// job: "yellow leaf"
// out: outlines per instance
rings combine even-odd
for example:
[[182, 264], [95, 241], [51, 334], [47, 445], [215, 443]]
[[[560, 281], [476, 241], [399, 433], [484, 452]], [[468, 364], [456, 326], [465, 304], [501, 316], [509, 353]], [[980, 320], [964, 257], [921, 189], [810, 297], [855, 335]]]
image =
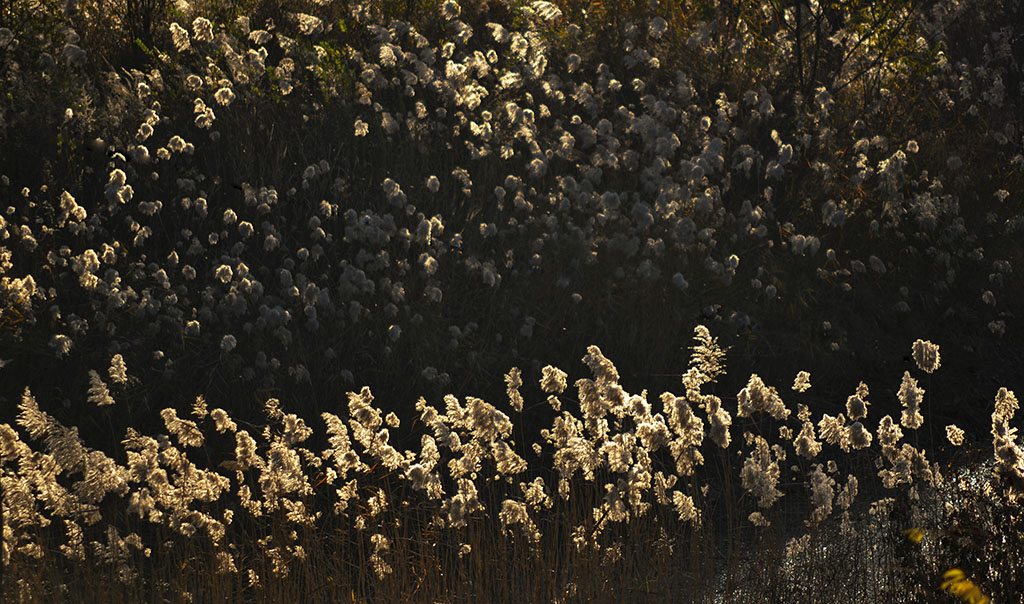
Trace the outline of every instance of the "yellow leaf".
[[965, 574], [960, 568], [951, 568], [944, 573], [943, 577], [946, 581], [942, 584], [942, 588], [945, 589], [950, 585], [962, 581], [966, 578]]
[[923, 530], [919, 528], [911, 528], [904, 531], [904, 535], [912, 542], [918, 545], [922, 540], [925, 534]]
[[991, 600], [987, 595], [983, 593], [979, 587], [966, 577], [966, 574], [960, 568], [951, 568], [944, 573], [943, 578], [945, 579], [941, 585], [942, 589], [958, 597], [969, 604], [990, 604]]

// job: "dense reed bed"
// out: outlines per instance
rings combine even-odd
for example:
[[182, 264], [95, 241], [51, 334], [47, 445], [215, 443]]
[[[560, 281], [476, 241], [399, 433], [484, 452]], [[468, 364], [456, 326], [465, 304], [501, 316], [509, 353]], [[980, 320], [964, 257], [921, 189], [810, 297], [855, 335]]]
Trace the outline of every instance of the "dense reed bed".
[[1010, 1], [761, 2], [350, 0], [9, 1], [0, 4], [0, 467], [4, 601], [539, 602], [1021, 601], [1023, 456], [1015, 422], [1024, 346], [1019, 333], [1024, 186], [1022, 8]]

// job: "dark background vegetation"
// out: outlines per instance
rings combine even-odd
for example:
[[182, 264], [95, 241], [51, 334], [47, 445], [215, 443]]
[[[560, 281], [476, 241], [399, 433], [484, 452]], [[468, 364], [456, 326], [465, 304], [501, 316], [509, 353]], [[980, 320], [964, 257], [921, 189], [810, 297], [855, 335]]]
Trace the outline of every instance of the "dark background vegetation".
[[[840, 166], [825, 184], [805, 161], [795, 161], [775, 188], [775, 204], [766, 204], [768, 236], [755, 244], [739, 242], [740, 271], [730, 286], [699, 274], [697, 254], [671, 256], [663, 273], [682, 269], [691, 286], [681, 293], [663, 279], [652, 284], [614, 277], [615, 267], [632, 262], [607, 251], [589, 266], [579, 262], [590, 242], [564, 237], [537, 272], [526, 267], [528, 239], [520, 232], [504, 244], [515, 252], [497, 289], [465, 276], [455, 262], [442, 262], [445, 299], [385, 355], [381, 324], [334, 327], [328, 319], [316, 333], [293, 328], [293, 345], [276, 353], [283, 369], [300, 359], [311, 371], [311, 384], [296, 386], [274, 371], [247, 382], [237, 379], [243, 364], [268, 343], [240, 336], [239, 355], [220, 355], [215, 338], [186, 341], [171, 324], [154, 324], [127, 311], [109, 313], [118, 335], [108, 339], [93, 329], [77, 340], [69, 357], [57, 362], [46, 343], [57, 324], [45, 317], [48, 303], [32, 302], [33, 320], [17, 322], [26, 304], [5, 311], [4, 397], [10, 410], [26, 385], [42, 399], [74, 401], [65, 418], [76, 425], [94, 414], [78, 403], [89, 368], [101, 368], [116, 345], [140, 385], [125, 395], [129, 408], [180, 406], [198, 394], [238, 412], [272, 394], [301, 414], [335, 406], [345, 390], [368, 383], [383, 406], [407, 411], [420, 395], [435, 399], [446, 391], [500, 399], [502, 372], [519, 365], [533, 384], [540, 365], [553, 364], [575, 374], [584, 346], [596, 343], [619, 366], [626, 386], [672, 390], [688, 355], [687, 340], [695, 323], [707, 322], [730, 348], [730, 376], [721, 383], [721, 393], [735, 392], [755, 370], [772, 384], [785, 385], [799, 369], [811, 371], [817, 385], [811, 398], [824, 409], [839, 408], [860, 379], [877, 388], [876, 409], [890, 413], [909, 344], [917, 336], [940, 343], [944, 361], [929, 401], [938, 417], [983, 430], [995, 385], [1013, 386], [1021, 359], [1015, 315], [1021, 280], [1009, 273], [995, 309], [980, 303], [992, 259], [1020, 260], [1020, 238], [1004, 226], [1020, 205], [1021, 168], [1008, 160], [1020, 152], [1019, 140], [1000, 147], [988, 139], [1006, 123], [1019, 129], [1021, 34], [1011, 34], [1011, 55], [994, 59], [988, 34], [1021, 20], [1019, 4], [992, 2], [958, 12], [937, 38], [916, 49], [920, 23], [938, 3], [899, 2], [823, 5], [827, 23], [785, 23], [746, 4], [661, 6], [671, 28], [656, 44], [663, 64], [654, 81], [683, 68], [701, 100], [765, 87], [778, 109], [776, 120], [749, 135], [765, 140], [770, 129], [797, 131], [819, 85], [839, 99], [828, 124], [843, 138], [858, 128], [898, 141], [916, 138], [922, 148], [913, 166], [942, 176], [948, 192], [958, 197], [966, 232], [956, 282], [946, 291], [935, 291], [939, 273], [911, 246], [916, 228], [908, 220], [868, 237], [868, 223], [881, 213], [871, 190], [851, 182]], [[506, 260], [473, 233], [478, 217], [507, 217], [509, 210], [494, 212], [486, 175], [515, 174], [522, 160], [469, 160], [440, 120], [438, 133], [404, 131], [393, 138], [375, 127], [365, 139], [352, 137], [354, 66], [338, 58], [334, 73], [307, 77], [288, 98], [257, 87], [222, 116], [220, 144], [201, 143], [189, 162], [178, 161], [158, 182], [146, 179], [158, 166], [125, 164], [137, 199], [161, 198], [165, 205], [141, 254], [161, 260], [176, 246], [181, 228], [216, 231], [214, 208], [239, 202], [239, 183], [276, 187], [280, 194], [301, 183], [302, 167], [327, 157], [343, 190], [304, 192], [278, 207], [297, 221], [322, 194], [346, 209], [381, 208], [380, 181], [395, 175], [425, 214], [445, 216], [445, 234], [464, 233], [465, 249], [456, 252]], [[73, 192], [90, 212], [101, 206], [112, 152], [128, 152], [141, 106], [114, 90], [134, 73], [160, 66], [154, 54], [171, 47], [166, 25], [177, 18], [172, 3], [131, 1], [102, 5], [110, 19], [98, 19], [87, 4], [70, 13], [55, 4], [46, 11], [13, 0], [5, 4], [1, 24], [17, 33], [17, 48], [5, 50], [8, 83], [3, 101], [4, 197], [9, 223], [40, 224], [52, 215], [62, 189]], [[548, 29], [552, 67], [576, 51], [588, 68], [605, 61], [618, 74], [620, 56], [601, 53], [647, 12], [647, 4], [562, 2], [564, 20], [585, 25], [589, 37], [576, 43], [555, 25]], [[940, 107], [935, 100], [930, 61], [938, 51], [951, 63], [981, 64], [1004, 75], [1006, 102], [971, 117], [962, 106]], [[61, 234], [29, 253], [8, 233], [14, 276], [33, 274], [41, 288], [58, 287], [62, 315], [89, 316], [89, 299], [66, 285], [69, 276], [46, 266], [45, 250], [73, 243]], [[842, 227], [820, 233], [821, 251], [809, 259], [780, 253], [792, 225], [807, 232], [822, 201], [843, 196], [858, 203]], [[887, 274], [856, 276], [848, 294], [815, 274], [828, 247], [842, 260], [877, 255], [890, 264]], [[301, 3], [261, 2], [228, 5], [211, 1], [194, 8], [219, 23], [247, 14], [254, 27], [270, 18], [281, 27]], [[426, 35], [445, 39], [445, 24], [432, 2], [373, 3], [379, 23], [407, 17]], [[206, 220], [177, 210], [174, 177], [202, 175], [211, 210]], [[517, 5], [495, 2], [463, 6], [464, 18], [483, 39], [489, 22], [513, 23]], [[189, 129], [190, 96], [170, 77], [157, 97], [175, 128]], [[477, 183], [471, 196], [461, 196], [450, 178], [434, 197], [421, 189], [425, 176], [468, 164]], [[838, 51], [827, 39], [842, 28], [865, 31], [879, 51], [866, 57]], [[325, 49], [369, 44], [370, 33], [354, 23], [325, 33], [319, 40]], [[73, 27], [90, 60], [76, 71], [60, 55], [60, 32]], [[764, 177], [737, 175], [725, 207], [760, 195]], [[760, 265], [777, 276], [779, 296], [773, 301], [745, 284]], [[741, 19], [761, 28], [743, 53], [725, 47]], [[686, 44], [687, 28], [702, 20], [714, 25], [708, 49]], [[448, 349], [447, 327], [480, 326], [454, 350]], [[449, 375], [451, 382], [427, 383], [417, 376], [428, 364]], [[605, 177], [626, 192], [636, 172], [624, 168]], [[568, 275], [584, 302], [574, 305], [556, 279]], [[523, 316], [538, 320], [530, 341], [516, 335]], [[1005, 337], [990, 334], [985, 325], [1002, 316], [1007, 322]], [[494, 93], [482, 105], [497, 114], [506, 99]], [[773, 45], [788, 39], [795, 54], [779, 59]], [[965, 167], [946, 176], [946, 158], [959, 155]], [[319, 352], [333, 343], [341, 361], [327, 364]], [[408, 100], [386, 90], [380, 101], [399, 107]], [[633, 108], [641, 102], [624, 87], [620, 101]], [[161, 349], [175, 368], [151, 360], [153, 349]], [[1003, 206], [991, 197], [998, 187], [1012, 192]], [[174, 63], [187, 71], [193, 58], [172, 53]], [[901, 193], [907, 197], [924, 187], [908, 179]], [[331, 278], [331, 257], [313, 269]], [[108, 224], [111, 234], [128, 237], [126, 225]], [[965, 252], [984, 248], [984, 261], [974, 263]], [[342, 384], [337, 369], [350, 370], [355, 382]], [[78, 117], [65, 124], [62, 113], [70, 105]], [[907, 302], [907, 312], [893, 312], [898, 300]], [[344, 2], [331, 9], [344, 21]], [[192, 295], [181, 308], [202, 304]], [[336, 251], [354, 255], [354, 245]]]

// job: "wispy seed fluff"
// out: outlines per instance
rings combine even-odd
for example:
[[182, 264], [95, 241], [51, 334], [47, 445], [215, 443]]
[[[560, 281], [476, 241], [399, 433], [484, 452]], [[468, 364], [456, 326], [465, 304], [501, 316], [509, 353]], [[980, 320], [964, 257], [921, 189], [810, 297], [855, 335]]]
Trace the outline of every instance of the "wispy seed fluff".
[[731, 439], [729, 429], [732, 419], [730, 414], [722, 408], [721, 401], [718, 397], [708, 396], [706, 400], [706, 407], [711, 427], [709, 437], [723, 449], [729, 446]]
[[237, 425], [229, 416], [226, 411], [220, 408], [215, 408], [210, 413], [210, 418], [214, 421], [216, 430], [220, 433], [224, 433], [225, 431], [236, 432], [237, 430]]
[[866, 401], [869, 391], [867, 385], [862, 381], [858, 386], [855, 394], [847, 398], [847, 414], [851, 420], [857, 420], [864, 419], [867, 415], [867, 406], [870, 404]]
[[202, 447], [204, 440], [202, 433], [194, 422], [187, 420], [182, 420], [177, 417], [176, 412], [173, 408], [167, 408], [161, 411], [160, 416], [164, 421], [167, 431], [176, 437], [180, 445], [186, 447]]
[[516, 501], [507, 498], [503, 503], [499, 516], [503, 527], [506, 531], [510, 531], [510, 526], [515, 525], [520, 525], [528, 538], [535, 543], [539, 541], [542, 536], [536, 525], [529, 516], [526, 504]]
[[689, 476], [693, 474], [696, 467], [704, 463], [704, 458], [699, 448], [704, 440], [704, 422], [694, 414], [689, 404], [685, 399], [666, 392], [660, 396], [669, 425], [677, 436], [669, 442], [669, 446], [676, 463], [676, 472], [681, 476]]
[[1005, 388], [1000, 388], [996, 395], [995, 402], [994, 413], [1008, 420], [1012, 419], [1019, 407], [1018, 401], [1012, 391]]
[[597, 382], [602, 383], [617, 383], [619, 379], [619, 375], [613, 363], [603, 355], [599, 347], [592, 345], [587, 348], [587, 354], [583, 358], [584, 363], [588, 366], [594, 375]]
[[71, 338], [63, 334], [56, 334], [51, 337], [49, 343], [50, 347], [54, 349], [58, 358], [62, 358], [68, 354], [72, 346], [72, 342]]
[[358, 394], [351, 392], [348, 393], [348, 404], [350, 416], [365, 428], [369, 430], [375, 430], [380, 427], [383, 422], [380, 412], [372, 404], [373, 396], [369, 388], [364, 386]]
[[845, 417], [841, 414], [837, 417], [830, 416], [829, 414], [824, 414], [818, 424], [819, 437], [826, 442], [833, 445], [841, 444], [844, 439], [845, 431]]
[[199, 41], [206, 42], [211, 42], [213, 39], [213, 32], [212, 23], [207, 19], [203, 17], [197, 17], [192, 24], [193, 26], [194, 38]]
[[520, 487], [528, 504], [534, 508], [550, 508], [553, 503], [552, 499], [546, 492], [543, 478], [537, 477], [530, 483], [520, 483]]
[[178, 52], [181, 52], [188, 49], [190, 45], [189, 38], [189, 32], [177, 23], [173, 22], [169, 27], [172, 38], [172, 42]]
[[499, 476], [510, 476], [522, 473], [528, 468], [525, 460], [513, 451], [511, 447], [502, 439], [491, 444], [491, 455], [495, 462], [496, 467], [496, 471]]
[[914, 342], [912, 349], [913, 358], [920, 369], [928, 373], [932, 373], [940, 367], [940, 361], [939, 346], [934, 344], [929, 341], [919, 339]]
[[790, 413], [775, 388], [765, 385], [761, 378], [755, 374], [752, 374], [747, 386], [738, 393], [738, 417], [750, 417], [757, 413], [767, 413], [776, 419], [786, 419]]
[[692, 522], [695, 524], [699, 524], [701, 520], [701, 513], [694, 504], [693, 498], [678, 491], [673, 491], [673, 506], [679, 517], [682, 522]]
[[220, 347], [223, 352], [230, 352], [236, 348], [237, 344], [237, 339], [232, 334], [227, 334], [222, 337], [220, 344]]
[[902, 413], [900, 422], [903, 427], [910, 429], [918, 429], [923, 423], [924, 419], [920, 412], [920, 404], [923, 399], [924, 389], [918, 387], [917, 381], [909, 375], [909, 371], [905, 371], [900, 389], [897, 394], [901, 403], [905, 408]]
[[758, 498], [758, 503], [761, 508], [769, 508], [784, 494], [775, 487], [777, 487], [781, 472], [778, 462], [781, 449], [776, 449], [776, 459], [772, 460], [772, 452], [766, 440], [760, 436], [754, 436], [754, 443], [755, 449], [745, 461], [741, 473], [742, 486], [749, 492]]
[[442, 5], [441, 10], [442, 14], [446, 20], [451, 20], [457, 17], [461, 14], [461, 8], [458, 3], [453, 0], [446, 0]]
[[865, 428], [861, 422], [857, 421], [850, 424], [847, 429], [845, 442], [854, 449], [861, 449], [869, 447], [872, 441], [872, 434]]
[[469, 421], [468, 427], [473, 431], [474, 437], [486, 442], [492, 442], [509, 435], [512, 430], [512, 424], [509, 417], [485, 401], [474, 397], [467, 397], [467, 417]]
[[245, 470], [251, 468], [262, 468], [266, 465], [263, 460], [257, 453], [257, 443], [249, 434], [246, 430], [241, 430], [235, 433], [235, 442], [236, 440], [235, 453], [236, 462], [240, 470]]
[[1019, 406], [1018, 402], [1013, 392], [1001, 387], [996, 396], [995, 410], [992, 416], [992, 425], [993, 445], [996, 462], [996, 471], [1002, 476], [1009, 480], [1012, 488], [1010, 493], [1015, 501], [1024, 498], [1024, 452], [1016, 441], [1017, 428], [1008, 426]]
[[479, 510], [485, 510], [479, 499], [475, 484], [467, 478], [459, 478], [457, 482], [458, 490], [457, 494], [445, 501], [442, 506], [442, 512], [451, 528], [461, 528], [466, 526], [470, 515]]
[[812, 470], [809, 474], [809, 486], [812, 492], [811, 496], [814, 507], [811, 515], [811, 519], [807, 522], [808, 526], [821, 522], [831, 514], [834, 496], [834, 488], [836, 484], [834, 479], [830, 477], [824, 472], [821, 464], [815, 464]]
[[222, 87], [215, 92], [214, 97], [216, 101], [222, 106], [226, 106], [231, 104], [235, 98], [235, 94], [231, 88], [227, 87]]
[[113, 405], [115, 401], [110, 394], [107, 386], [100, 377], [98, 373], [93, 370], [88, 370], [90, 385], [88, 393], [88, 402], [101, 406]]
[[812, 459], [820, 453], [822, 445], [815, 437], [814, 425], [809, 421], [804, 421], [801, 431], [793, 442], [794, 448], [797, 454], [808, 459]]
[[811, 387], [810, 378], [810, 374], [805, 371], [800, 371], [795, 378], [792, 390], [803, 393]]
[[896, 455], [897, 451], [896, 447], [903, 435], [899, 425], [895, 423], [889, 415], [884, 415], [880, 421], [877, 433], [883, 454], [888, 458], [891, 459]]
[[703, 325], [698, 325], [694, 330], [695, 345], [691, 347], [692, 353], [690, 366], [697, 369], [706, 377], [706, 381], [712, 381], [720, 375], [725, 374], [724, 363], [725, 351], [718, 345], [717, 338], [712, 337], [708, 328]]
[[522, 412], [524, 402], [519, 390], [522, 385], [521, 370], [517, 367], [513, 367], [508, 374], [505, 375], [505, 379], [507, 390], [511, 405], [516, 412]]
[[391, 565], [387, 563], [383, 556], [387, 553], [390, 547], [389, 541], [383, 534], [374, 534], [371, 538], [371, 542], [373, 549], [373, 553], [370, 558], [371, 565], [377, 578], [382, 580], [393, 572]]
[[559, 369], [548, 364], [542, 370], [542, 377], [540, 381], [541, 388], [545, 393], [561, 394], [566, 389], [567, 385], [566, 380], [567, 374]]
[[667, 31], [668, 25], [664, 18], [657, 16], [649, 22], [648, 31], [650, 36], [656, 39], [661, 38], [663, 34]]
[[964, 431], [955, 425], [946, 425], [946, 435], [949, 442], [955, 446], [961, 446], [963, 443]]

